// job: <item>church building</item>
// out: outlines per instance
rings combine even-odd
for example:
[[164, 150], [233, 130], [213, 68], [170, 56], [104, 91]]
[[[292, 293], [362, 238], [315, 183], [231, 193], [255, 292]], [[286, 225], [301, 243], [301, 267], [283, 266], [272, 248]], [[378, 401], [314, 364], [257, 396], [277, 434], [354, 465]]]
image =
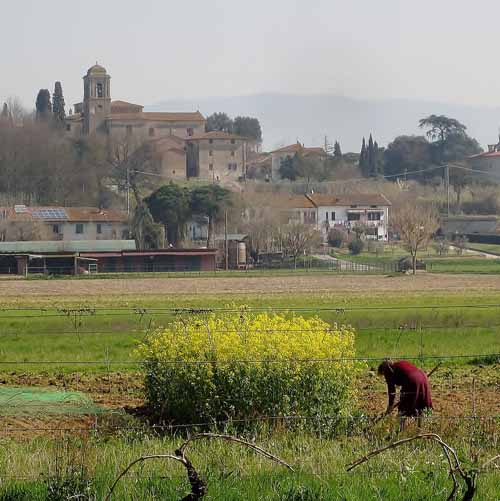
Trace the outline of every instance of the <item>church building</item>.
[[74, 138], [83, 135], [102, 134], [116, 140], [129, 142], [133, 148], [150, 141], [154, 144], [155, 160], [166, 179], [183, 180], [193, 177], [212, 182], [233, 182], [246, 177], [247, 138], [220, 132], [205, 132], [205, 119], [199, 111], [191, 112], [145, 112], [142, 105], [111, 99], [111, 78], [104, 67], [97, 64], [89, 69], [83, 78], [84, 84], [83, 102], [74, 105], [74, 111], [66, 119], [66, 133]]

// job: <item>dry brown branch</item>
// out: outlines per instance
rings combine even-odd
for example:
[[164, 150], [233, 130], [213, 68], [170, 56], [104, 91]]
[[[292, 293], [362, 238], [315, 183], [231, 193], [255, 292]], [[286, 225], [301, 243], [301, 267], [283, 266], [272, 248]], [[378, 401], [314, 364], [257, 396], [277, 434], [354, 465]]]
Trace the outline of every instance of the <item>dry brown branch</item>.
[[218, 439], [237, 443], [248, 447], [263, 456], [294, 471], [292, 467], [284, 461], [252, 443], [227, 435], [208, 433], [203, 433], [194, 435], [187, 440], [175, 451], [175, 455], [169, 454], [160, 454], [143, 456], [131, 462], [119, 475], [113, 483], [104, 501], [109, 501], [116, 486], [123, 476], [137, 463], [152, 459], [171, 459], [181, 463], [186, 468], [188, 477], [191, 487], [191, 492], [180, 500], [182, 501], [193, 501], [198, 500], [205, 496], [207, 489], [207, 484], [194, 467], [190, 461], [186, 456], [186, 452], [190, 444], [196, 440], [207, 439]]
[[194, 435], [181, 445], [181, 447], [175, 453], [179, 452], [182, 457], [185, 453], [190, 444], [194, 441], [202, 439], [218, 439], [237, 443], [248, 447], [264, 457], [285, 467], [292, 471], [294, 471], [292, 467], [288, 463], [273, 455], [256, 445], [238, 438], [228, 435], [208, 433], [202, 433]]
[[441, 360], [427, 375], [428, 378], [430, 378], [439, 368], [442, 364]]
[[457, 472], [465, 484], [467, 488], [461, 501], [469, 501], [473, 499], [476, 491], [476, 484], [477, 474], [487, 466], [493, 463], [500, 458], [500, 455], [493, 458], [488, 461], [476, 472], [465, 471], [462, 467], [459, 459], [455, 450], [441, 439], [437, 434], [430, 433], [428, 434], [422, 434], [412, 437], [394, 442], [382, 448], [372, 451], [366, 455], [356, 460], [347, 467], [347, 471], [350, 471], [374, 457], [388, 450], [393, 449], [419, 439], [427, 439], [437, 442], [441, 447], [447, 459], [449, 467], [449, 473], [453, 483], [453, 488], [446, 501], [454, 500], [458, 489]]
[[[500, 454], [492, 458], [487, 461], [480, 467], [479, 472], [484, 471], [488, 466], [497, 462], [498, 461], [500, 461]], [[500, 465], [495, 465], [495, 468], [499, 468], [500, 466]]]
[[143, 456], [131, 462], [119, 475], [115, 480], [110, 489], [106, 497], [105, 496], [105, 501], [110, 501], [111, 497], [116, 486], [123, 476], [137, 463], [152, 459], [171, 459], [180, 462], [184, 465], [183, 457], [176, 456], [169, 454], [159, 454], [157, 455], [151, 455]]

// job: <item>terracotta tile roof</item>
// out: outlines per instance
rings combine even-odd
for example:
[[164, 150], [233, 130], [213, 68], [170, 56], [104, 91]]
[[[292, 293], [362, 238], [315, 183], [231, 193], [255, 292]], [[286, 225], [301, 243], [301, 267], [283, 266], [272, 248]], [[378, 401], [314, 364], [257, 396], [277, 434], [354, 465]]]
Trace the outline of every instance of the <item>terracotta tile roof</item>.
[[175, 122], [205, 122], [203, 115], [199, 112], [138, 112], [136, 113], [112, 113], [108, 118], [112, 120], [139, 121], [152, 121]]
[[[128, 219], [126, 212], [113, 209], [101, 209], [94, 207], [73, 207], [51, 206], [30, 206], [24, 208], [22, 212], [16, 212], [15, 207], [0, 207], [0, 220], [15, 221], [42, 221], [49, 222], [53, 221], [84, 222], [126, 222]], [[66, 217], [57, 216], [55, 217], [47, 216], [41, 217], [37, 215], [42, 211], [53, 211], [55, 210], [60, 211], [61, 214], [65, 213]]]
[[280, 148], [271, 153], [301, 153], [305, 155], [309, 154], [326, 155], [326, 153], [324, 149], [320, 147], [304, 147], [301, 143], [297, 142], [297, 143]]
[[232, 134], [222, 131], [212, 131], [201, 134], [195, 134], [187, 139], [194, 140], [212, 139], [229, 140], [233, 139], [236, 140], [246, 140], [246, 138], [238, 135]]
[[83, 222], [87, 221], [104, 222], [126, 222], [128, 219], [126, 212], [124, 211], [113, 209], [101, 209], [93, 207], [69, 207], [65, 208], [68, 215], [68, 221], [78, 221]]
[[285, 194], [275, 193], [253, 193], [244, 195], [247, 200], [248, 205], [250, 206], [262, 208], [269, 208], [285, 210], [296, 209], [314, 209], [315, 207], [311, 200], [310, 200], [304, 195]]
[[111, 113], [128, 113], [126, 112], [135, 113], [139, 113], [143, 111], [143, 106], [136, 104], [123, 101], [119, 100], [111, 101]]
[[500, 151], [494, 151], [490, 152], [486, 152], [474, 155], [469, 157], [470, 158], [493, 158], [500, 157]]
[[355, 194], [339, 195], [317, 194], [312, 194], [307, 197], [317, 206], [347, 206], [356, 205], [367, 206], [372, 205], [391, 206], [391, 202], [382, 194]]

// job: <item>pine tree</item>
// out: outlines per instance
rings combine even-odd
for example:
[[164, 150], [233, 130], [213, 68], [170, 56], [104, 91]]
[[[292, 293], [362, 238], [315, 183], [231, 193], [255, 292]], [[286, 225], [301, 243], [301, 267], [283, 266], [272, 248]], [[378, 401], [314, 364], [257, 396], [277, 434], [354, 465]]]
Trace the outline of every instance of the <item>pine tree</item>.
[[63, 94], [61, 82], [57, 81], [55, 84], [54, 92], [52, 96], [52, 111], [55, 125], [63, 125], [66, 117], [65, 108], [65, 102]]
[[40, 89], [37, 96], [36, 101], [36, 121], [43, 121], [47, 122], [49, 120], [51, 112], [51, 98], [50, 93], [48, 89]]
[[366, 155], [367, 157], [366, 144], [365, 137], [363, 137], [362, 141], [362, 145], [359, 160], [359, 167], [363, 175], [364, 175], [366, 168]]
[[335, 141], [334, 146], [334, 152], [333, 154], [334, 158], [338, 159], [338, 160], [342, 159], [342, 153], [340, 143], [337, 141]]

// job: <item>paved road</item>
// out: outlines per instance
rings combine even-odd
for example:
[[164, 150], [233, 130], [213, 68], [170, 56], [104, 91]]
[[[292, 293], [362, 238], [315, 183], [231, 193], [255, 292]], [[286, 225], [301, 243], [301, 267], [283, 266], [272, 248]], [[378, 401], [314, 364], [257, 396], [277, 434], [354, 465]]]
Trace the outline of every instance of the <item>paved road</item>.
[[366, 271], [376, 271], [378, 267], [359, 263], [355, 263], [348, 261], [339, 259], [329, 255], [323, 254], [312, 255], [313, 258], [323, 261], [326, 261], [332, 263], [332, 266], [341, 271], [357, 271], [361, 272]]

